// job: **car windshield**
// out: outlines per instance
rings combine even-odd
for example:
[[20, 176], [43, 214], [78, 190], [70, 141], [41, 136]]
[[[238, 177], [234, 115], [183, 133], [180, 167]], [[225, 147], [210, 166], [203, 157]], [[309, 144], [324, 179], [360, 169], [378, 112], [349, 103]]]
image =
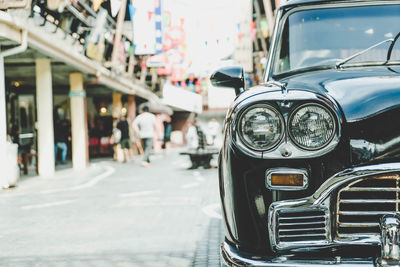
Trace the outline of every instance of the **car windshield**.
[[[273, 74], [279, 74], [291, 71], [299, 70], [304, 68], [328, 65], [332, 65], [371, 46], [389, 38], [394, 38], [396, 34], [400, 31], [400, 5], [383, 5], [379, 6], [349, 7], [317, 9], [295, 12], [288, 16], [282, 31], [278, 47], [273, 70]], [[385, 62], [390, 42], [386, 42], [351, 60], [348, 64], [366, 62]], [[400, 45], [396, 44], [393, 50], [391, 60], [396, 61], [400, 60]]]

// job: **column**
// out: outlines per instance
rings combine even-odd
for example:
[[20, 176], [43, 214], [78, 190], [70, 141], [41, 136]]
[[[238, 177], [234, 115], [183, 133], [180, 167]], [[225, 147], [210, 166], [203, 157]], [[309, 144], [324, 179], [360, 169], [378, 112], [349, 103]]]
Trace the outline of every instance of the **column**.
[[136, 106], [135, 97], [134, 95], [130, 95], [128, 96], [127, 111], [127, 116], [129, 121], [132, 122], [136, 117]]
[[[272, 36], [274, 24], [274, 16], [272, 8], [271, 1], [269, 0], [263, 0], [265, 13], [268, 24], [268, 28], [269, 30], [268, 35], [271, 36]], [[277, 0], [276, 3], [276, 8], [280, 7], [279, 6], [279, 0]]]
[[[268, 49], [266, 40], [263, 35], [261, 31], [261, 15], [260, 6], [258, 0], [254, 0], [254, 8], [257, 16], [256, 17], [256, 36], [261, 39], [261, 44], [263, 52], [264, 52], [263, 57], [267, 57], [268, 55]], [[254, 42], [258, 42], [257, 40]]]
[[53, 101], [51, 63], [50, 59], [44, 58], [40, 59], [36, 59], [36, 89], [37, 123], [37, 133], [38, 155], [38, 171], [40, 176], [50, 176], [54, 174], [55, 168], [54, 141], [53, 109]]
[[112, 95], [113, 103], [112, 110], [112, 114], [113, 118], [120, 118], [122, 111], [122, 97], [121, 93], [117, 93], [115, 91]]
[[77, 170], [81, 170], [87, 167], [88, 163], [88, 145], [87, 138], [88, 140], [87, 121], [86, 98], [86, 93], [83, 86], [83, 77], [82, 73], [71, 73], [69, 79], [70, 77], [70, 92], [69, 94], [70, 98], [71, 120], [72, 153], [72, 159], [73, 169]]
[[[6, 108], [5, 87], [5, 81], [4, 62], [4, 58], [0, 55], [0, 159], [7, 159], [7, 145], [6, 141], [7, 131]], [[8, 187], [8, 178], [9, 172], [4, 175], [0, 175], [0, 188], [4, 187]], [[8, 170], [6, 160], [0, 160], [0, 170]]]

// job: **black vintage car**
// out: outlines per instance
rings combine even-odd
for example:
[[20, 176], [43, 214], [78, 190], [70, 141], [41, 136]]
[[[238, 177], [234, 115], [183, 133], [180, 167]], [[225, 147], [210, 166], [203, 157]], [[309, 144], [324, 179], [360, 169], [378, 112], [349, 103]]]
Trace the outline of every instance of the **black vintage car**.
[[399, 266], [400, 254], [400, 43], [400, 1], [352, 0], [340, 1], [291, 0], [278, 9], [264, 81], [261, 85], [247, 89], [244, 82], [243, 71], [241, 67], [227, 67], [217, 70], [210, 79], [215, 86], [234, 87], [237, 96], [227, 115], [224, 132], [224, 142], [219, 158], [220, 193], [226, 241], [221, 246], [222, 264], [232, 266]]

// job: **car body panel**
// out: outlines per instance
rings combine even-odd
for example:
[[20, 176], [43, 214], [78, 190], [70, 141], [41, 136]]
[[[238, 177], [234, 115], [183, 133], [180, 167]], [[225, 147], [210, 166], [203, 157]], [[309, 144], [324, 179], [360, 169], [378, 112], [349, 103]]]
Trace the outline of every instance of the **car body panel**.
[[[396, 4], [400, 5], [400, 1], [339, 1], [295, 0], [283, 5], [277, 12], [277, 19], [264, 83], [245, 90], [237, 91], [237, 96], [227, 114], [224, 132], [224, 141], [219, 157], [219, 173], [220, 193], [225, 231], [225, 242], [222, 247], [222, 254], [229, 265], [245, 266], [249, 264], [264, 266], [295, 266], [306, 259], [310, 266], [341, 266], [340, 257], [350, 265], [373, 266], [380, 255], [380, 245], [377, 232], [373, 237], [339, 239], [339, 229], [344, 223], [340, 224], [337, 214], [343, 211], [335, 201], [342, 201], [342, 195], [353, 190], [350, 183], [370, 183], [375, 186], [385, 179], [396, 181], [396, 188], [390, 188], [389, 192], [397, 192], [393, 201], [400, 203], [400, 124], [400, 66], [396, 62], [388, 65], [381, 64], [346, 64], [338, 68], [335, 64], [286, 73], [272, 76], [271, 66], [282, 26], [280, 21], [288, 11], [297, 8], [303, 10], [310, 8], [362, 5]], [[271, 149], [252, 152], [238, 137], [240, 116], [250, 107], [261, 104], [266, 104], [278, 110], [282, 115], [285, 126], [285, 132], [280, 143]], [[330, 144], [315, 151], [296, 147], [288, 132], [291, 117], [298, 109], [307, 104], [321, 105], [326, 108], [334, 118], [336, 124], [335, 135]], [[322, 242], [310, 240], [302, 243], [301, 238], [289, 245], [281, 246], [274, 239], [282, 237], [278, 233], [280, 214], [310, 212], [310, 208], [321, 208], [327, 218], [323, 227], [328, 230]], [[296, 191], [276, 190], [266, 186], [267, 172], [276, 169], [300, 170], [308, 175], [308, 186]], [[318, 196], [326, 195], [324, 204], [317, 204]], [[281, 258], [286, 258], [285, 265], [278, 265]], [[374, 187], [369, 195], [374, 196], [377, 189]], [[344, 203], [358, 201], [351, 199], [344, 199]], [[332, 191], [325, 186], [332, 183]], [[301, 231], [289, 228], [284, 231]], [[286, 148], [290, 153], [282, 153]]]

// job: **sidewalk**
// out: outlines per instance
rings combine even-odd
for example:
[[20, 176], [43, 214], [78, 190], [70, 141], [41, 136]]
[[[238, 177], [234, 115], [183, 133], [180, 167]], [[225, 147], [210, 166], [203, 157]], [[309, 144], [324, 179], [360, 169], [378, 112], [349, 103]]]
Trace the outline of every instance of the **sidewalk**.
[[0, 194], [8, 194], [36, 192], [46, 192], [49, 188], [53, 191], [58, 189], [63, 190], [79, 186], [83, 186], [95, 178], [105, 173], [110, 172], [113, 168], [109, 166], [113, 163], [113, 160], [108, 158], [104, 158], [100, 159], [96, 159], [91, 161], [86, 169], [78, 171], [72, 169], [72, 164], [70, 161], [62, 165], [56, 165], [56, 172], [51, 177], [44, 177], [38, 176], [35, 172], [33, 165], [32, 168], [28, 173], [28, 175], [21, 176], [17, 181], [17, 185], [14, 187], [0, 191]]
[[0, 248], [1, 252], [0, 265], [24, 267], [37, 266], [99, 266], [160, 267], [175, 266], [180, 267], [219, 266], [219, 246], [223, 239], [219, 201], [217, 169], [188, 170], [190, 159], [172, 150], [166, 155], [154, 154], [151, 167], [147, 168], [141, 166], [139, 157], [132, 162], [120, 163], [110, 160], [94, 162], [84, 171], [76, 172], [71, 169], [57, 171], [52, 178], [32, 177], [21, 182], [13, 189], [5, 190], [0, 193], [0, 206], [4, 218], [0, 222]]
[[[56, 185], [61, 190], [65, 190], [65, 188], [73, 188], [81, 186], [84, 186], [92, 180], [102, 176], [101, 175], [108, 172], [115, 171], [115, 167], [119, 164], [140, 164], [142, 155], [139, 155], [127, 163], [122, 163], [114, 161], [111, 157], [99, 158], [91, 159], [87, 168], [78, 172], [72, 168], [72, 160], [67, 160], [66, 164], [56, 164], [55, 169], [55, 173], [50, 177], [42, 177], [36, 174], [35, 167], [32, 163], [28, 168], [28, 175], [21, 175], [17, 181], [17, 185], [11, 188], [2, 190], [2, 191], [7, 193], [16, 192], [46, 192], [47, 189], [52, 188], [53, 192]], [[179, 147], [170, 149], [168, 152], [161, 151], [153, 154], [151, 156], [152, 161], [157, 161], [166, 157], [171, 153], [177, 153], [183, 149]]]

